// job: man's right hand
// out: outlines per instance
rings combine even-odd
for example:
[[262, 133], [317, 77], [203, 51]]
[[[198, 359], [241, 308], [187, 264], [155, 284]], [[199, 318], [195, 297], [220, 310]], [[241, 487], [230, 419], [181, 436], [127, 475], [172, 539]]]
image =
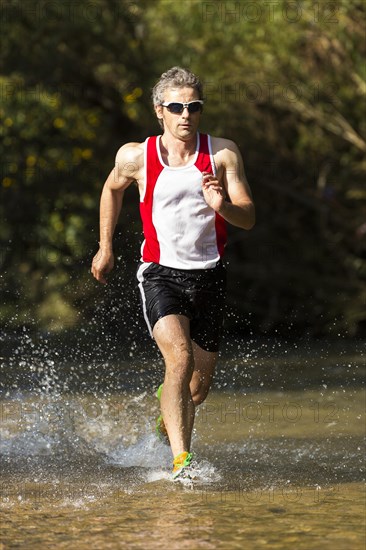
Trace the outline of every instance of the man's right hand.
[[113, 251], [106, 251], [100, 248], [94, 257], [92, 263], [91, 271], [93, 275], [99, 282], [103, 284], [107, 284], [107, 281], [105, 277], [114, 267], [114, 258]]

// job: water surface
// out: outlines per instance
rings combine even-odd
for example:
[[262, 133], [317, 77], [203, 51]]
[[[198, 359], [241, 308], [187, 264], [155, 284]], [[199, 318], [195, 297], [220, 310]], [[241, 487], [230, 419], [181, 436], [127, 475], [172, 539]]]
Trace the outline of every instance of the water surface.
[[213, 391], [197, 412], [193, 446], [201, 476], [192, 487], [170, 482], [171, 451], [156, 439], [153, 430], [158, 407], [152, 391], [122, 392], [106, 395], [56, 392], [12, 391], [1, 399], [1, 454], [2, 488], [1, 492], [2, 548], [78, 548], [82, 549], [155, 548], [189, 549], [220, 548], [227, 550], [239, 548], [322, 549], [363, 549], [365, 541], [364, 459], [364, 418], [365, 396], [362, 388], [344, 386], [280, 391]]

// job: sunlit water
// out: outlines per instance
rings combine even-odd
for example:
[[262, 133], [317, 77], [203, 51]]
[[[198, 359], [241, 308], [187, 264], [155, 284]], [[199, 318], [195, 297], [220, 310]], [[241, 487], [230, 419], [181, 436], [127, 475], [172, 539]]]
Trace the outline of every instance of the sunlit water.
[[[193, 447], [197, 459], [198, 479], [191, 486], [170, 481], [171, 451], [154, 436], [154, 425], [158, 407], [151, 382], [138, 385], [126, 367], [122, 369], [126, 390], [88, 393], [65, 391], [65, 383], [60, 384], [51, 364], [46, 361], [34, 388], [28, 383], [22, 386], [20, 377], [4, 391], [0, 404], [0, 452], [2, 476], [1, 500], [2, 530], [0, 548], [49, 548], [112, 549], [125, 548], [254, 549], [258, 548], [301, 549], [364, 549], [365, 540], [364, 459], [365, 396], [355, 363], [342, 383], [333, 376], [331, 385], [323, 372], [321, 380], [304, 388], [305, 370], [295, 373], [282, 369], [258, 367], [263, 381], [246, 388], [243, 382], [255, 372], [247, 365], [221, 359], [215, 390], [197, 411]], [[285, 383], [274, 385], [274, 378], [293, 381], [287, 389]], [[226, 388], [224, 380], [237, 381]]]

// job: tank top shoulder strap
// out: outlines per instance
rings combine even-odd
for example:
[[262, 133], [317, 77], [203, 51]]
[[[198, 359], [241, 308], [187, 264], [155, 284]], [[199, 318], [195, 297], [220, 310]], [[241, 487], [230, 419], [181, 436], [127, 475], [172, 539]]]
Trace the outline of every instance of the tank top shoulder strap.
[[146, 155], [148, 175], [155, 176], [156, 172], [160, 173], [162, 166], [159, 159], [157, 151], [157, 142], [158, 136], [152, 136], [147, 138], [146, 143]]
[[147, 200], [152, 198], [153, 189], [160, 174], [164, 168], [160, 162], [157, 152], [157, 136], [150, 136], [145, 141], [145, 158], [144, 162], [145, 166], [145, 190], [143, 196], [143, 200]]
[[200, 141], [199, 148], [199, 153], [195, 165], [201, 172], [206, 172], [210, 173], [215, 174], [215, 169], [211, 147], [211, 137], [207, 134], [201, 134], [200, 132], [199, 137]]

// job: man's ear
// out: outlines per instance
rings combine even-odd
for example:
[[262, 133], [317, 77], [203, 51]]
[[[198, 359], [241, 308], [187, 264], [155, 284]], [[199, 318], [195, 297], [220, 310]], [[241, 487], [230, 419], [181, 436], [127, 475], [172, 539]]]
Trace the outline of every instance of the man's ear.
[[159, 119], [162, 119], [163, 117], [163, 107], [160, 105], [156, 105], [154, 106], [155, 112], [156, 114]]
[[164, 128], [163, 117], [163, 107], [160, 105], [155, 105], [154, 107], [156, 115], [158, 119], [159, 124], [161, 128]]

